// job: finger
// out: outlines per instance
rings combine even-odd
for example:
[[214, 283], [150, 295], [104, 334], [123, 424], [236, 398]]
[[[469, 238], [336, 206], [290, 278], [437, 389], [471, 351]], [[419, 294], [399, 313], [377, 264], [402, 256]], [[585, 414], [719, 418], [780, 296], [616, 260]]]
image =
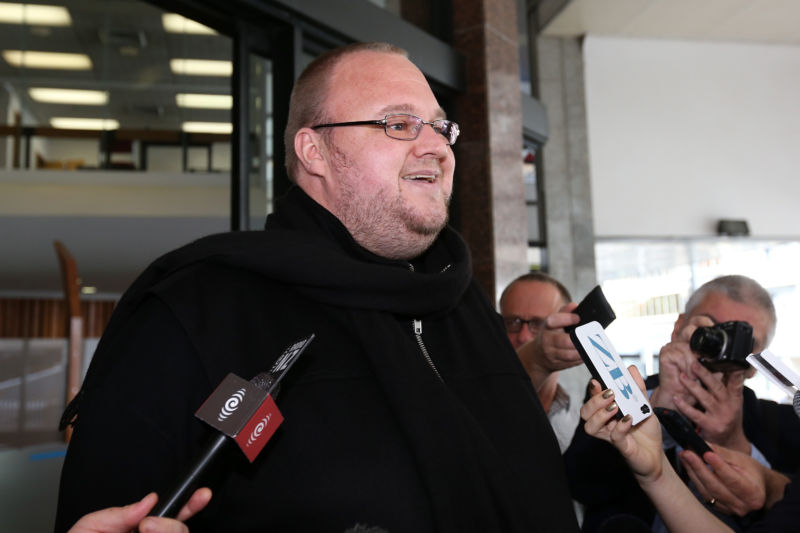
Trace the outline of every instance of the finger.
[[584, 420], [588, 420], [595, 412], [606, 407], [613, 402], [614, 393], [611, 389], [602, 390], [598, 381], [593, 378], [590, 382], [590, 393], [592, 395], [581, 407], [580, 412], [581, 416]]
[[646, 395], [647, 394], [645, 382], [638, 369], [635, 365], [630, 365], [628, 368], [629, 371], [634, 380], [639, 387], [642, 392]]
[[620, 443], [622, 443], [630, 432], [632, 427], [632, 415], [626, 415], [616, 423], [610, 432], [610, 438], [612, 443], [619, 447]]
[[599, 408], [593, 411], [586, 420], [585, 426], [585, 430], [588, 434], [599, 437], [602, 435], [607, 436], [614, 428], [616, 420], [613, 420], [618, 411], [618, 407], [612, 396], [605, 398], [600, 397], [604, 402], [599, 404]]
[[548, 329], [559, 329], [568, 326], [574, 325], [580, 322], [580, 318], [577, 314], [569, 312], [558, 312], [547, 316], [545, 323]]
[[736, 397], [740, 397], [743, 396], [744, 383], [746, 376], [746, 371], [737, 371], [729, 373], [724, 381], [725, 386], [729, 394]]
[[[703, 456], [706, 458], [706, 462], [713, 468], [716, 475], [726, 486], [731, 486], [736, 483], [739, 482], [742, 475], [742, 471], [736, 464], [728, 462], [721, 454], [713, 452], [708, 452]], [[722, 447], [717, 447], [716, 450], [722, 450]]]
[[679, 332], [678, 336], [679, 340], [688, 343], [695, 330], [699, 327], [709, 327], [714, 325], [714, 322], [709, 317], [701, 315], [696, 315], [689, 319], [683, 329]]
[[138, 527], [139, 533], [189, 533], [188, 527], [180, 521], [174, 519], [154, 517], [147, 517], [139, 523]]
[[707, 468], [707, 465], [696, 465], [696, 464], [683, 456], [685, 455], [681, 453], [680, 458], [681, 462], [688, 476], [702, 497], [704, 499], [709, 500], [713, 498], [703, 482], [697, 474], [697, 470]]
[[708, 416], [705, 412], [701, 411], [685, 400], [681, 396], [675, 395], [672, 399], [678, 411], [700, 427], [705, 427]]
[[715, 396], [705, 388], [697, 380], [691, 379], [686, 373], [682, 372], [679, 375], [679, 379], [681, 383], [690, 394], [702, 405], [707, 408], [715, 400]]
[[571, 313], [577, 308], [578, 304], [575, 302], [569, 302], [560, 308], [558, 312], [563, 313]]
[[610, 412], [603, 409], [596, 411], [586, 422], [584, 428], [587, 434], [603, 440], [610, 441], [610, 436], [618, 422], [614, 416], [617, 411], [616, 404], [612, 404], [613, 408]]
[[178, 514], [177, 519], [181, 521], [185, 521], [204, 509], [211, 499], [212, 495], [212, 491], [208, 488], [204, 487], [196, 490]]
[[[743, 507], [743, 502], [729, 489], [733, 482], [730, 475], [730, 467], [720, 459], [712, 452], [707, 452], [704, 456], [708, 463], [713, 466], [713, 470], [699, 461], [699, 457], [691, 452], [681, 453], [681, 459], [686, 468], [690, 478], [694, 482], [704, 498], [709, 499], [716, 497], [720, 504], [738, 509]], [[722, 474], [723, 470], [727, 474]]]
[[126, 531], [133, 529], [143, 519], [156, 503], [158, 497], [154, 492], [147, 495], [138, 502], [122, 507], [115, 507], [103, 509], [84, 516], [69, 531], [79, 533], [87, 532]]
[[685, 451], [680, 455], [680, 459], [690, 479], [702, 497], [707, 501], [716, 499], [715, 509], [720, 510], [727, 507], [723, 500], [727, 501], [727, 490], [724, 495], [722, 490], [719, 483], [715, 483], [712, 477], [713, 474], [706, 464], [703, 463], [697, 455], [690, 451]]
[[659, 354], [659, 363], [687, 373], [690, 377], [694, 377], [690, 367], [697, 359], [696, 355], [691, 351], [687, 342], [678, 342], [674, 341], [665, 345], [661, 350]]
[[706, 466], [698, 468], [686, 467], [687, 475], [705, 501], [716, 501], [713, 506], [714, 510], [730, 514], [743, 514], [744, 504], [730, 491], [722, 484], [715, 482], [709, 482], [709, 478], [704, 476], [711, 470]]
[[[711, 394], [717, 398], [723, 398], [728, 394], [722, 379], [722, 374], [714, 373], [710, 372], [707, 368], [697, 361], [693, 361], [691, 368], [692, 372], [697, 376]], [[702, 386], [698, 383], [694, 382], [698, 388], [699, 386], [702, 391]], [[700, 397], [697, 398], [702, 401]]]

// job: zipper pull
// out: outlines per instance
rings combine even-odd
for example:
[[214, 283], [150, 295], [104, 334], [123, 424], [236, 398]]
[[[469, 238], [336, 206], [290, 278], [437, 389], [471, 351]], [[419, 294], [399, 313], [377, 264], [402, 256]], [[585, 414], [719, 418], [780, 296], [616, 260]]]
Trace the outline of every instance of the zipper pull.
[[421, 335], [422, 333], [422, 321], [417, 319], [413, 320], [414, 333], [417, 335]]

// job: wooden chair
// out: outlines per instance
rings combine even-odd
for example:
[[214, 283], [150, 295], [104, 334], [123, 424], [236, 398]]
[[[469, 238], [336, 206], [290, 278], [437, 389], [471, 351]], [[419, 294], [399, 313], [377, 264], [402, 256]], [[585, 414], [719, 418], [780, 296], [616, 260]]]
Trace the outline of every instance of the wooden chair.
[[[81, 313], [80, 294], [80, 281], [78, 274], [76, 262], [71, 254], [64, 244], [56, 239], [53, 243], [59, 260], [64, 296], [67, 309], [68, 353], [67, 372], [66, 405], [70, 402], [79, 391], [83, 360], [83, 318]], [[65, 432], [65, 442], [69, 442], [72, 431], [71, 425]]]

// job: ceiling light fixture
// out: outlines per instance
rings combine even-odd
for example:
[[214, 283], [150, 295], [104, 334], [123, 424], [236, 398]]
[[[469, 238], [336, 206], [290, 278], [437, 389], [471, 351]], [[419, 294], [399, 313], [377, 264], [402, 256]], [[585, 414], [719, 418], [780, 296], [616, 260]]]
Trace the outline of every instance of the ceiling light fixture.
[[88, 70], [92, 68], [92, 63], [88, 55], [82, 54], [13, 50], [3, 50], [2, 53], [4, 60], [13, 66], [27, 68], [71, 70]]
[[30, 97], [34, 100], [45, 103], [88, 105], [104, 105], [108, 103], [108, 91], [64, 89], [35, 87], [28, 90]]
[[75, 118], [71, 117], [52, 117], [50, 121], [51, 126], [55, 128], [62, 129], [95, 130], [115, 130], [119, 129], [119, 122], [114, 119]]
[[162, 24], [165, 31], [172, 33], [197, 34], [208, 34], [215, 35], [218, 33], [211, 28], [178, 14], [172, 13], [164, 13], [162, 16]]
[[232, 133], [232, 123], [214, 122], [182, 122], [182, 131], [190, 133], [207, 133], [228, 134]]
[[72, 23], [68, 10], [64, 6], [42, 5], [35, 5], [18, 3], [0, 2], [0, 23], [15, 24], [23, 24], [53, 26], [70, 26]]
[[232, 62], [224, 60], [209, 60], [193, 59], [177, 58], [170, 60], [170, 68], [174, 74], [185, 75], [227, 76], [231, 76], [233, 71]]
[[192, 108], [219, 109], [231, 109], [233, 100], [231, 95], [209, 94], [185, 93], [178, 93], [176, 96], [176, 103], [179, 107]]

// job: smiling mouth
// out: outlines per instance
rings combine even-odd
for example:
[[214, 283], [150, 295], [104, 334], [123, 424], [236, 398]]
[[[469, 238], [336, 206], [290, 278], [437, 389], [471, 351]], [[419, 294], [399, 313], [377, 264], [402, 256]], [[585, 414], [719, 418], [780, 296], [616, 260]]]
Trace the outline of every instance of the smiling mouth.
[[428, 183], [432, 183], [436, 181], [436, 176], [428, 174], [420, 174], [418, 175], [408, 175], [403, 177], [404, 180], [411, 181], [424, 181]]

